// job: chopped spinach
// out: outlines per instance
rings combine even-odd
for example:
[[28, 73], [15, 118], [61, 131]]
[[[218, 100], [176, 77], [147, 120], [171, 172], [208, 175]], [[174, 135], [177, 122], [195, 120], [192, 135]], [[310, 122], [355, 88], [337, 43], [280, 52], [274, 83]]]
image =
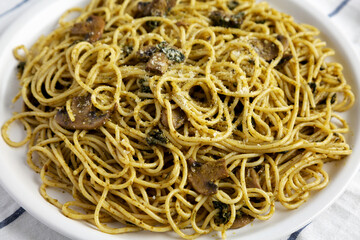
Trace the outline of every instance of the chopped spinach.
[[139, 82], [140, 88], [140, 92], [147, 93], [152, 93], [151, 89], [148, 85], [148, 84], [147, 80], [143, 79], [140, 79]]
[[179, 63], [184, 61], [185, 59], [185, 58], [184, 54], [177, 50], [172, 48], [168, 48], [167, 50], [163, 49], [163, 51], [169, 60]]
[[168, 43], [165, 41], [160, 42], [159, 45], [158, 43], [156, 47], [161, 51], [166, 48], [168, 47]]
[[130, 55], [131, 54], [133, 50], [133, 46], [129, 45], [127, 45], [122, 48], [124, 49], [122, 49], [125, 54], [126, 57]]
[[152, 93], [151, 88], [148, 86], [142, 85], [140, 91], [144, 93]]
[[219, 213], [215, 216], [214, 220], [216, 224], [225, 224], [229, 221], [231, 214], [231, 212], [228, 205], [219, 201], [213, 201], [213, 205], [215, 209], [219, 209]]
[[169, 60], [172, 61], [179, 63], [184, 61], [185, 59], [185, 57], [183, 53], [178, 50], [177, 50], [173, 48], [169, 47], [167, 42], [162, 42], [158, 44], [157, 47], [160, 51], [164, 53]]
[[158, 129], [154, 130], [153, 129], [150, 133], [149, 131], [147, 138], [146, 136], [146, 141], [149, 145], [166, 144], [169, 142], [168, 138], [165, 136], [161, 130], [157, 130]]
[[146, 25], [148, 31], [152, 31], [153, 30], [161, 25], [161, 22], [159, 21], [148, 21], [147, 20]]

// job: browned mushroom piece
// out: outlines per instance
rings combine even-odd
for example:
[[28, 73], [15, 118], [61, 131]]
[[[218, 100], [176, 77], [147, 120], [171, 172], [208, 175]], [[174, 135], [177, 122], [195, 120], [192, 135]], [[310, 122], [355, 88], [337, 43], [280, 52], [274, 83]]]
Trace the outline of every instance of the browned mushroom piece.
[[[266, 39], [254, 39], [250, 42], [254, 49], [257, 53], [258, 53], [260, 57], [267, 61], [271, 61], [279, 55], [279, 50], [277, 46], [272, 42]], [[289, 45], [289, 43], [286, 37], [282, 35], [277, 35], [277, 40], [281, 42], [283, 46], [284, 50], [284, 52], [288, 49]]]
[[289, 43], [288, 39], [284, 36], [280, 34], [277, 36], [277, 40], [281, 42], [283, 46], [284, 50], [284, 52], [288, 49], [289, 45]]
[[72, 122], [67, 112], [65, 107], [59, 110], [55, 116], [55, 121], [62, 127], [69, 130], [90, 130], [98, 128], [104, 125], [111, 115], [111, 111], [103, 112], [93, 107], [91, 100], [91, 95], [83, 96], [73, 97], [71, 105], [71, 109], [76, 120]]
[[272, 42], [266, 39], [255, 39], [251, 41], [251, 45], [255, 48], [254, 49], [259, 55], [261, 57], [266, 61], [270, 61], [278, 56], [278, 47]]
[[234, 15], [230, 15], [226, 13], [223, 11], [214, 11], [212, 12], [211, 12], [209, 17], [212, 22], [212, 25], [215, 26], [230, 28], [240, 28], [241, 25], [243, 21], [244, 13], [242, 12], [240, 12]]
[[160, 75], [164, 74], [167, 70], [169, 65], [168, 59], [165, 54], [161, 52], [156, 52], [158, 53], [153, 54], [149, 60], [146, 65], [146, 71], [148, 71], [155, 74]]
[[284, 54], [282, 58], [278, 64], [277, 67], [279, 67], [277, 68], [282, 67], [287, 63], [293, 58], [293, 55], [291, 53], [288, 53]]
[[252, 222], [254, 219], [255, 218], [247, 214], [243, 213], [241, 213], [241, 216], [237, 216], [233, 224], [230, 228], [233, 229], [235, 229], [243, 227], [248, 224]]
[[228, 177], [229, 175], [228, 171], [226, 167], [225, 159], [218, 160], [204, 163], [198, 162], [190, 158], [187, 162], [188, 162], [188, 180], [191, 184], [195, 191], [201, 194], [206, 195], [212, 195], [217, 193], [218, 187], [214, 182], [215, 181]]
[[150, 12], [152, 17], [153, 16], [164, 16], [166, 14], [167, 10], [167, 1], [165, 0], [153, 0], [150, 5], [151, 7]]
[[147, 62], [146, 66], [146, 70], [154, 74], [162, 75], [166, 72], [170, 64], [184, 62], [185, 58], [184, 54], [174, 46], [170, 46], [167, 42], [164, 41], [156, 45], [151, 45], [145, 46], [139, 49], [136, 55], [135, 61], [140, 61]]
[[105, 25], [105, 21], [100, 17], [99, 16], [91, 15], [86, 20], [86, 21], [74, 24], [74, 25], [71, 29], [71, 34], [74, 35], [84, 36], [84, 39], [92, 43], [98, 41], [101, 37], [103, 33]]
[[165, 16], [167, 12], [169, 12], [176, 4], [176, 0], [154, 0], [151, 2], [139, 2], [136, 10], [135, 17], [138, 18], [149, 16]]
[[167, 11], [169, 11], [174, 7], [175, 7], [177, 0], [167, 0], [167, 7], [168, 7]]
[[256, 188], [261, 189], [260, 179], [258, 174], [255, 170], [254, 168], [249, 168], [247, 169], [246, 184], [248, 188]]
[[188, 27], [190, 24], [187, 22], [181, 20], [179, 21], [178, 21], [174, 24], [179, 27], [183, 26], [184, 27]]
[[[184, 125], [185, 119], [185, 113], [179, 108], [175, 108], [177, 109], [172, 110], [172, 123], [175, 129], [177, 129]], [[162, 112], [161, 119], [161, 123], [167, 128], [169, 128], [169, 125], [167, 112], [165, 108], [164, 108]]]
[[150, 16], [151, 14], [150, 9], [151, 11], [151, 2], [140, 2], [137, 4], [137, 8], [135, 14], [135, 18], [142, 18], [140, 17]]
[[[290, 53], [284, 53], [282, 58], [278, 64], [278, 67], [282, 67], [283, 66], [290, 61], [293, 57], [294, 56]], [[282, 43], [284, 50], [284, 52], [288, 50], [289, 46], [289, 42], [287, 38], [284, 36], [280, 34], [277, 36], [277, 40], [278, 40]]]

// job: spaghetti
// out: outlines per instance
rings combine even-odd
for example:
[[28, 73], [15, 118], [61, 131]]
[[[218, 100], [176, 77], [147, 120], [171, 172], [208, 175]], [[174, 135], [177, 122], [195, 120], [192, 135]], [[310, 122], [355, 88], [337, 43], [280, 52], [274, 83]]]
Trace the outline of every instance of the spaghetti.
[[[18, 75], [22, 89], [16, 99], [21, 97], [24, 102], [23, 112], [16, 114], [2, 126], [2, 136], [10, 146], [19, 147], [28, 144], [27, 162], [42, 178], [40, 192], [45, 199], [60, 209], [65, 216], [90, 222], [103, 232], [114, 234], [144, 230], [157, 232], [174, 231], [183, 238], [193, 238], [210, 232], [242, 227], [254, 219], [267, 220], [274, 214], [276, 200], [289, 209], [296, 209], [309, 198], [311, 191], [323, 189], [330, 181], [323, 166], [327, 161], [341, 160], [352, 152], [343, 135], [349, 131], [348, 123], [336, 112], [347, 111], [354, 104], [354, 96], [342, 73], [342, 65], [324, 60], [335, 53], [318, 38], [319, 31], [313, 26], [295, 23], [292, 17], [271, 8], [264, 2], [260, 3], [250, 0], [234, 1], [166, 0], [140, 1], [93, 0], [83, 9], [74, 7], [63, 15], [56, 30], [41, 38], [28, 50], [23, 46], [16, 48], [13, 53], [20, 62]], [[26, 136], [21, 142], [13, 142], [7, 134], [9, 126], [15, 121], [19, 121], [25, 126]], [[47, 193], [52, 187], [72, 194], [73, 200], [61, 203]], [[80, 13], [74, 20], [68, 20], [70, 13]]]

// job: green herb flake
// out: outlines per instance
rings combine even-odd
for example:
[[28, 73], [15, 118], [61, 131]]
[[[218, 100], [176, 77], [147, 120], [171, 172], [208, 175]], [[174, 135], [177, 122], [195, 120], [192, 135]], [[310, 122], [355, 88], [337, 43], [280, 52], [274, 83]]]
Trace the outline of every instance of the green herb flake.
[[148, 85], [148, 84], [147, 80], [143, 79], [140, 79], [139, 82], [140, 88], [140, 92], [147, 93], [152, 93], [151, 89]]

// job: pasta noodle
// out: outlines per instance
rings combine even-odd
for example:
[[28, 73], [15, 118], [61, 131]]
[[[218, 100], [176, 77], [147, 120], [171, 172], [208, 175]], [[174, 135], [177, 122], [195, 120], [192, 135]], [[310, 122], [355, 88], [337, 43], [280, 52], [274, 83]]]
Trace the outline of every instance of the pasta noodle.
[[[42, 182], [40, 193], [48, 201], [60, 209], [65, 216], [90, 222], [103, 232], [114, 234], [144, 230], [158, 232], [175, 231], [180, 237], [190, 239], [212, 232], [241, 227], [255, 219], [268, 220], [274, 214], [276, 201], [289, 209], [295, 209], [310, 198], [311, 192], [325, 187], [330, 180], [323, 166], [325, 162], [341, 160], [352, 152], [343, 135], [349, 131], [348, 123], [337, 113], [350, 109], [354, 102], [354, 96], [343, 75], [341, 64], [326, 60], [335, 53], [318, 37], [319, 31], [313, 26], [296, 23], [292, 17], [273, 9], [265, 2], [257, 3], [252, 0], [207, 0], [154, 0], [150, 2], [123, 0], [92, 0], [85, 8], [73, 8], [63, 14], [56, 29], [48, 35], [40, 37], [30, 49], [20, 45], [13, 52], [19, 63], [20, 92], [15, 100], [21, 97], [24, 102], [23, 111], [16, 114], [2, 126], [2, 136], [10, 146], [19, 147], [28, 144], [27, 162], [32, 169], [40, 174]], [[18, 142], [13, 142], [8, 134], [9, 125], [19, 120], [26, 129], [26, 137]], [[69, 192], [73, 200], [61, 203], [48, 193], [49, 188]], [[70, 19], [75, 12], [79, 16]]]

